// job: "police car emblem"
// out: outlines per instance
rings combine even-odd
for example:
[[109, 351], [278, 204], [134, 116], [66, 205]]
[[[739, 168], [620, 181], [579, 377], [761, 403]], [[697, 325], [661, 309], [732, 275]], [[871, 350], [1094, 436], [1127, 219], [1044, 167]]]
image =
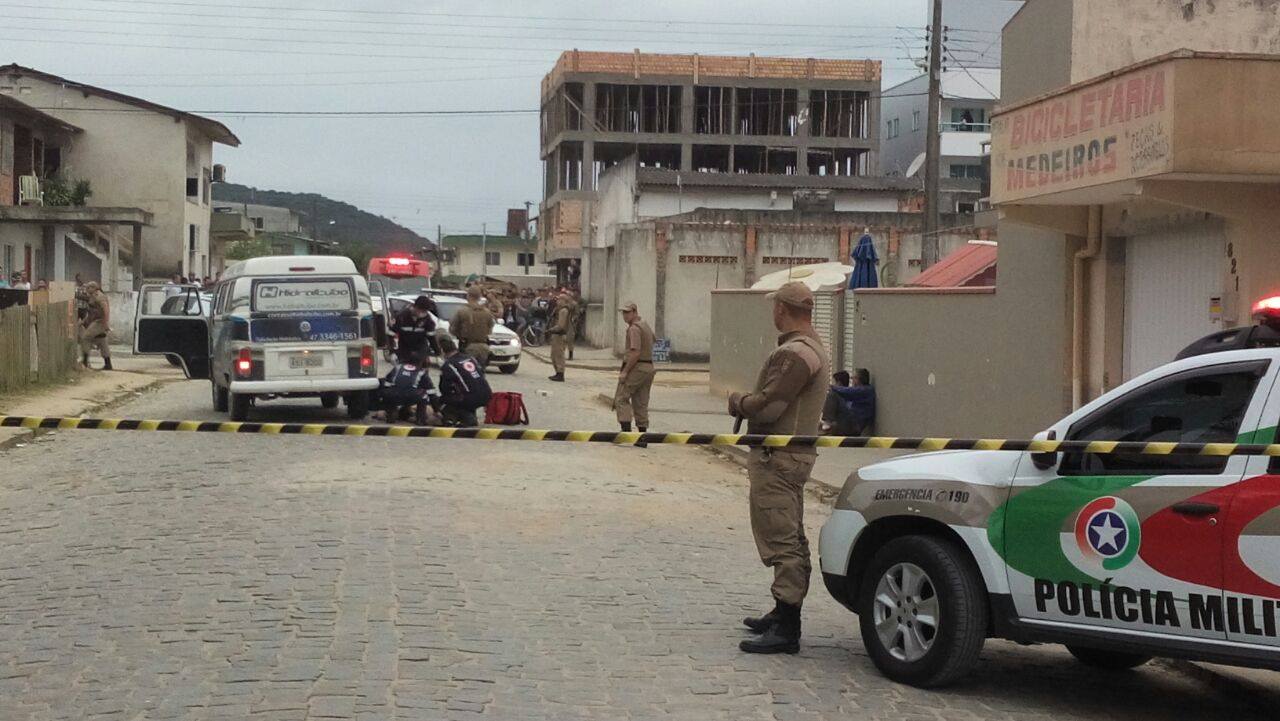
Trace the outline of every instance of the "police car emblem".
[[1084, 506], [1075, 517], [1074, 536], [1081, 555], [1092, 565], [1100, 566], [1105, 570], [1117, 570], [1127, 565], [1136, 557], [1141, 542], [1141, 525], [1134, 509], [1125, 501], [1117, 497], [1105, 496], [1094, 500]]
[[308, 333], [312, 330], [312, 325], [307, 321], [302, 321], [299, 325], [299, 330], [303, 333]]

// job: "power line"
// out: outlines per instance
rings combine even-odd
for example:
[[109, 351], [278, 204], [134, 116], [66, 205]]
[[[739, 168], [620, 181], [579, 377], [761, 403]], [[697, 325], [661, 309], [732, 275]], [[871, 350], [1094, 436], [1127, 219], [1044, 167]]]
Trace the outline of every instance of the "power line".
[[[719, 21], [674, 19], [662, 20], [650, 18], [615, 18], [601, 19], [565, 16], [504, 15], [431, 11], [415, 11], [315, 8], [292, 6], [253, 5], [189, 2], [179, 2], [172, 0], [131, 0], [129, 4], [174, 7], [212, 8], [237, 10], [282, 11], [290, 13], [320, 13], [349, 15], [450, 18], [495, 19], [531, 21], [582, 22], [603, 22], [649, 25], [713, 25], [729, 27], [757, 27], [774, 28], [778, 27], [813, 28], [830, 31], [833, 27], [888, 29], [917, 29], [898, 25], [856, 25], [838, 26], [827, 23], [785, 23], [750, 21]], [[85, 2], [119, 4], [122, 0], [81, 0]]]
[[[278, 30], [386, 36], [421, 37], [435, 37], [442, 36], [454, 38], [467, 37], [522, 40], [562, 40], [610, 43], [622, 43], [626, 35], [594, 38], [574, 37], [570, 40], [559, 30], [552, 36], [529, 35], [527, 27], [516, 33], [462, 33], [451, 30], [434, 32], [415, 32], [357, 29], [345, 27], [331, 29], [298, 27], [295, 21], [283, 26], [256, 26], [256, 30]], [[184, 23], [127, 19], [89, 18], [70, 18], [28, 15], [8, 15], [8, 19], [31, 20], [41, 22], [72, 23], [89, 23], [113, 25], [126, 24], [135, 26], [170, 27], [201, 29], [205, 25]], [[918, 35], [890, 35], [880, 34], [850, 35], [807, 34], [794, 36], [796, 40], [817, 40], [828, 39], [841, 41], [840, 45], [825, 45], [820, 47], [847, 47], [851, 41], [889, 41], [899, 39], [919, 39]], [[650, 31], [664, 36], [661, 44], [690, 43], [704, 45], [724, 45], [743, 46], [747, 44], [740, 38], [731, 41], [721, 40], [706, 40], [706, 32], [689, 31], [697, 37], [689, 40], [669, 38], [670, 32]], [[751, 47], [780, 47], [795, 46], [795, 42], [790, 41], [782, 43], [751, 43]], [[403, 28], [405, 24], [388, 22], [379, 24], [392, 27]], [[17, 7], [39, 7], [4, 3], [0, 6]], [[198, 17], [195, 15], [185, 14], [179, 17]], [[770, 37], [787, 37], [771, 33]], [[556, 48], [563, 51], [564, 43]], [[61, 27], [40, 29], [65, 29]], [[211, 39], [216, 36], [202, 35]]]
[[[301, 45], [368, 47], [375, 41], [319, 40], [239, 35], [235, 36], [216, 35], [205, 33], [134, 32], [130, 31], [81, 29], [60, 27], [55, 29], [17, 25], [5, 25], [5, 30], [26, 30], [95, 35], [106, 35], [112, 37], [172, 38], [237, 42], [268, 42]], [[499, 50], [507, 52], [542, 53], [564, 53], [564, 47], [520, 47], [509, 44], [499, 45], [479, 45], [475, 44], [449, 45], [414, 43], [400, 43], [376, 41], [378, 47], [395, 48], [462, 50]], [[874, 43], [860, 47], [881, 47]], [[838, 46], [825, 46], [833, 48]]]

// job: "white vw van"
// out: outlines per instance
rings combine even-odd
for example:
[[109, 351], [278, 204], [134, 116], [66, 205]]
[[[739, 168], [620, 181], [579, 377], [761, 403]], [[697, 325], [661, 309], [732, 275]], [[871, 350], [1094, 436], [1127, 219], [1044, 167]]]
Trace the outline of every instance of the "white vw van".
[[230, 267], [212, 291], [212, 309], [203, 306], [211, 301], [193, 286], [147, 285], [142, 288], [135, 319], [135, 354], [162, 354], [180, 360], [187, 377], [211, 380], [213, 405], [217, 411], [230, 411], [232, 420], [245, 420], [255, 400], [282, 397], [319, 397], [325, 408], [334, 408], [343, 398], [350, 418], [359, 419], [368, 414], [369, 392], [378, 386], [376, 348], [385, 343], [384, 319], [371, 305], [370, 287], [349, 258], [334, 256], [285, 256], [248, 259]]

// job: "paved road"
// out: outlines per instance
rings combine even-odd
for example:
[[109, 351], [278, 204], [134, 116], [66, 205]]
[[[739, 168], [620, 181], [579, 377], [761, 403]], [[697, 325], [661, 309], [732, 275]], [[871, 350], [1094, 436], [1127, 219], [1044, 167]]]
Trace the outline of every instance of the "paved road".
[[[976, 677], [947, 692], [927, 692], [891, 685], [875, 674], [856, 636], [854, 619], [816, 587], [806, 613], [806, 646], [798, 657], [750, 657], [737, 652], [738, 618], [767, 604], [767, 576], [752, 554], [741, 471], [697, 450], [382, 439], [63, 432], [0, 456], [0, 718], [9, 719], [422, 719], [455, 718], [552, 719], [1100, 719], [1268, 718], [1266, 712], [1158, 665], [1119, 675], [1086, 671], [1059, 650], [991, 643]], [[551, 385], [533, 363], [518, 376], [497, 381], [528, 393], [539, 425], [608, 426], [608, 412], [591, 402], [592, 384]], [[126, 416], [210, 418], [207, 385], [183, 381], [120, 408]], [[266, 406], [276, 419], [342, 418], [310, 404]], [[810, 510], [814, 535], [823, 509]]]

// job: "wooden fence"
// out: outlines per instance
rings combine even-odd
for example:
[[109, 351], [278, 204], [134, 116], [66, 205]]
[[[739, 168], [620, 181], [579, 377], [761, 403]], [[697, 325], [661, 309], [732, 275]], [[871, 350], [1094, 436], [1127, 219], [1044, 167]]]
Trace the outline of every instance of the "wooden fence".
[[29, 306], [13, 306], [0, 311], [0, 394], [12, 393], [35, 384], [62, 381], [69, 377], [77, 369], [76, 324], [73, 302], [62, 302]]

